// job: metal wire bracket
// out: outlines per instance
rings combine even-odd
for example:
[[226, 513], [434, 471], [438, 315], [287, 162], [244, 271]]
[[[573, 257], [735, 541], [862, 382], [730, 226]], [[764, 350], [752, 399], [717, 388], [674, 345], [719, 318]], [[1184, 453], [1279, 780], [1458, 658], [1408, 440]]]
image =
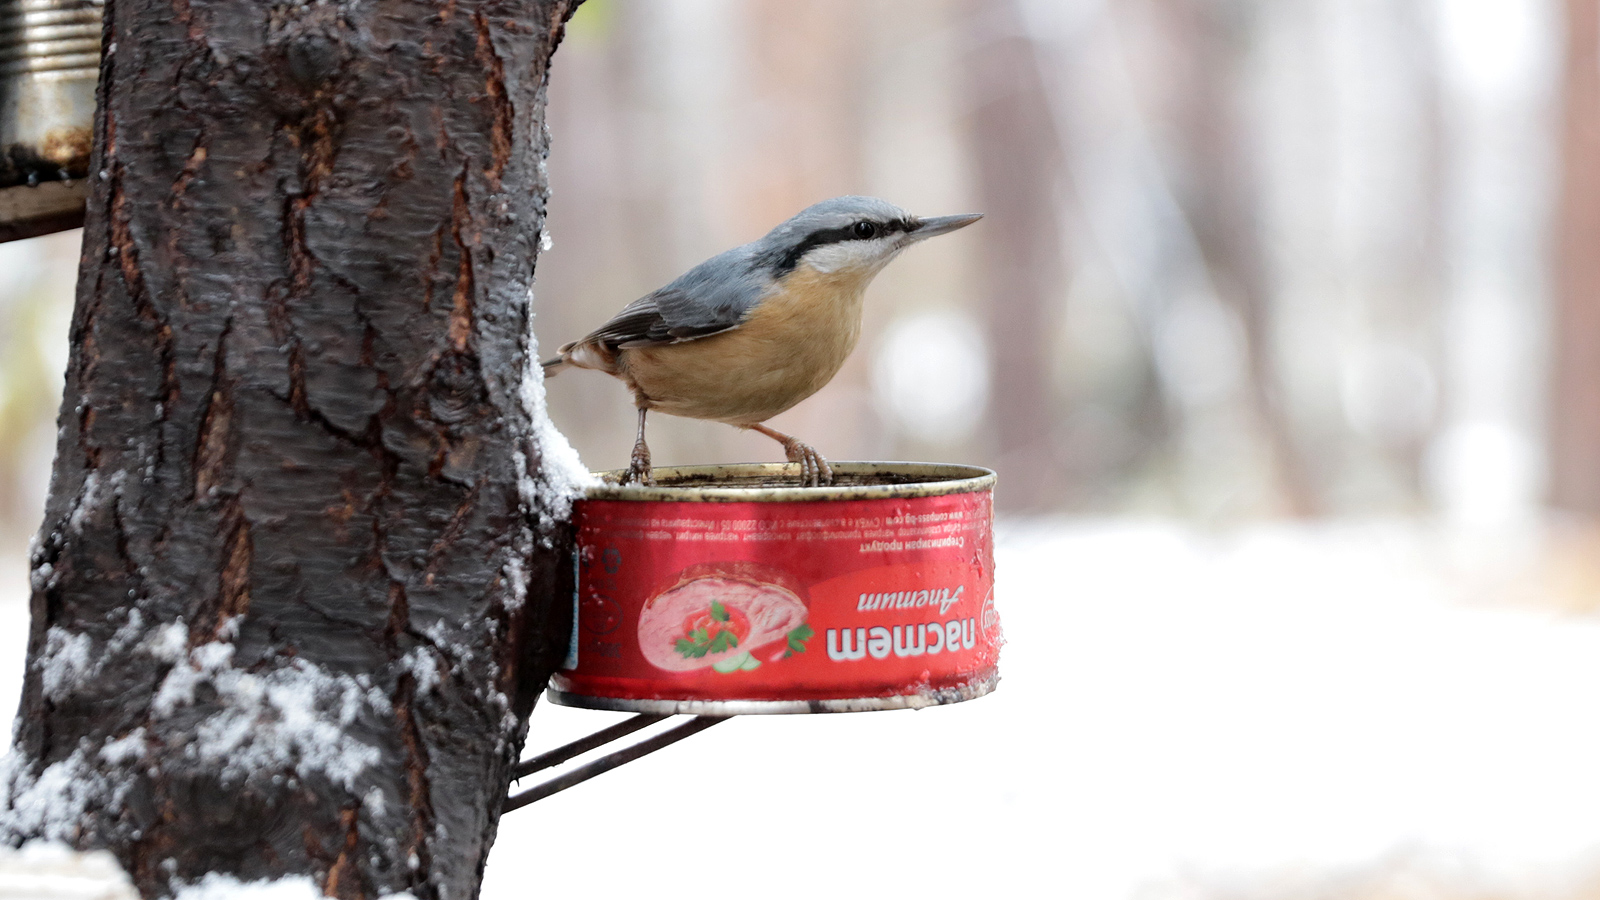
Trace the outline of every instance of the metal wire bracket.
[[[705, 730], [732, 717], [695, 716], [683, 723], [641, 742], [603, 756], [572, 771], [539, 784], [527, 790], [506, 796], [502, 812], [510, 812], [583, 782]], [[518, 763], [511, 772], [513, 781], [554, 766], [615, 741], [669, 717], [661, 714], [640, 714], [582, 738]]]

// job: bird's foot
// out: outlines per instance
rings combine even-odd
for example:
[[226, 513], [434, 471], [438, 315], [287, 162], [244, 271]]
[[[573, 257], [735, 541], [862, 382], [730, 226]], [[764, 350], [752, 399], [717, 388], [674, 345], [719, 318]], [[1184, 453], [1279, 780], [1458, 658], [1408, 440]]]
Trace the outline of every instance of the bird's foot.
[[817, 450], [793, 437], [788, 437], [782, 444], [788, 460], [801, 466], [801, 480], [803, 485], [808, 487], [829, 486], [833, 485], [833, 472], [828, 462]]
[[634, 484], [650, 486], [655, 484], [652, 474], [650, 452], [646, 444], [641, 440], [635, 446], [630, 461], [630, 466], [623, 476], [622, 481], [623, 485]]

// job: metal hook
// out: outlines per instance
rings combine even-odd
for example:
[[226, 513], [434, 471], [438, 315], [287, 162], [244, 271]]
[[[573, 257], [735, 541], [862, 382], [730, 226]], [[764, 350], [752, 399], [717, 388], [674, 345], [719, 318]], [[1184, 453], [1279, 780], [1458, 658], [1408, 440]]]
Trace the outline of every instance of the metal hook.
[[[603, 756], [568, 773], [537, 785], [523, 792], [509, 795], [504, 802], [502, 813], [513, 811], [635, 760], [707, 729], [732, 717], [695, 716], [688, 721], [629, 747]], [[552, 767], [668, 718], [659, 714], [639, 714], [602, 730], [517, 764], [512, 771], [512, 780]]]

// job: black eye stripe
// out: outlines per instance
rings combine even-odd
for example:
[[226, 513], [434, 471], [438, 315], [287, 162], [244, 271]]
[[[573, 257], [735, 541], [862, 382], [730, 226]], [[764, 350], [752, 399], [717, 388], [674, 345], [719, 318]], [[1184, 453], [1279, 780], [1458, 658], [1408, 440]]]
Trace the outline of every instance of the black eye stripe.
[[[812, 232], [791, 249], [773, 262], [772, 269], [774, 275], [781, 276], [793, 270], [806, 253], [821, 246], [849, 241], [873, 239], [897, 232], [907, 232], [911, 230], [910, 223], [904, 220], [859, 220], [842, 227], [822, 229]], [[866, 238], [856, 234], [854, 229], [862, 221], [870, 221], [875, 227], [874, 234]]]

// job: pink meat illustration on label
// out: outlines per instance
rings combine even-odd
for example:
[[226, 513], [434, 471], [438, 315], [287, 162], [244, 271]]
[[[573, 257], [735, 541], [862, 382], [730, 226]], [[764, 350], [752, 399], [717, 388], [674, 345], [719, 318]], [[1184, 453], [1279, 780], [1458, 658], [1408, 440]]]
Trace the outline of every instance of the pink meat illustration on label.
[[813, 631], [806, 621], [808, 609], [801, 588], [786, 573], [757, 564], [732, 562], [697, 564], [680, 573], [678, 581], [648, 601], [641, 612], [638, 632], [640, 648], [646, 659], [659, 670], [682, 672], [708, 668], [724, 673], [750, 670], [804, 650]]

